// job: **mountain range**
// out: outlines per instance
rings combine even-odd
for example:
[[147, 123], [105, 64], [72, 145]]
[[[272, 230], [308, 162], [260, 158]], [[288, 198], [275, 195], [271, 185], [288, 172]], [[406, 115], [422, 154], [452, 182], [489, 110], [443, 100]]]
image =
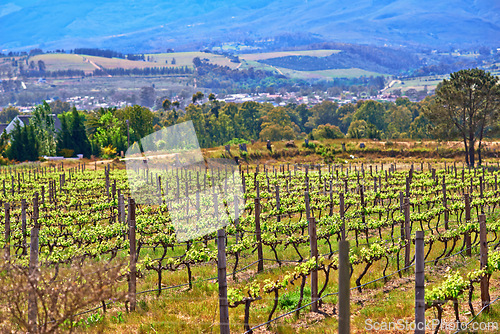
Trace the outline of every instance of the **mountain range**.
[[113, 49], [125, 52], [155, 52], [173, 48], [180, 50], [194, 49], [226, 42], [270, 41], [279, 36], [287, 36], [307, 42], [332, 41], [337, 42], [399, 46], [423, 46], [444, 48], [470, 46], [500, 47], [500, 1], [496, 0], [235, 0], [231, 1], [215, 0], [189, 0], [167, 1], [141, 0], [88, 0], [84, 1], [64, 0], [14, 0], [0, 5], [0, 50], [22, 50], [38, 47], [45, 49], [69, 49], [77, 47], [93, 47]]

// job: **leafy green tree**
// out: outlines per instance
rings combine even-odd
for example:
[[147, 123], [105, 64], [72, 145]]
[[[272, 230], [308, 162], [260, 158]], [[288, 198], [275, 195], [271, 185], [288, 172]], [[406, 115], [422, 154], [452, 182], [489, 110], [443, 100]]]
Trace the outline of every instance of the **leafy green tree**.
[[197, 101], [201, 101], [203, 99], [204, 95], [202, 92], [199, 91], [194, 94], [193, 94], [192, 98], [192, 102], [194, 105]]
[[351, 103], [348, 103], [344, 105], [337, 109], [337, 116], [339, 120], [339, 126], [340, 130], [344, 133], [347, 133], [352, 120], [353, 116], [356, 111], [356, 109], [355, 105]]
[[[137, 141], [153, 132], [153, 125], [154, 113], [148, 108], [137, 105], [129, 106], [122, 109], [118, 109], [116, 112], [117, 119], [121, 122], [120, 126], [123, 130], [123, 134], [126, 138], [126, 120], [130, 121], [129, 122], [130, 132], [130, 139], [131, 143]], [[119, 150], [122, 148], [118, 147], [116, 148]]]
[[264, 107], [260, 104], [252, 101], [248, 101], [240, 105], [236, 119], [239, 128], [241, 128], [239, 132], [240, 134], [240, 138], [253, 139], [257, 139], [261, 130], [261, 111]]
[[259, 136], [263, 140], [269, 140], [273, 141], [285, 139], [290, 140], [295, 138], [295, 129], [296, 125], [291, 122], [290, 118], [283, 107], [276, 107], [269, 110], [265, 116], [263, 116], [262, 129]]
[[11, 143], [7, 150], [6, 154], [9, 159], [20, 161], [34, 161], [38, 160], [39, 154], [39, 143], [36, 137], [35, 125], [31, 124], [21, 126], [19, 120], [14, 124], [14, 128], [10, 135]]
[[97, 130], [94, 137], [98, 144], [101, 150], [106, 147], [121, 148], [125, 147], [125, 144], [127, 140], [127, 137], [123, 135], [121, 129], [119, 120], [110, 112], [106, 112], [100, 119], [101, 126], [97, 128]]
[[385, 109], [382, 103], [372, 100], [368, 100], [363, 102], [359, 108], [358, 108], [353, 116], [353, 120], [364, 120], [368, 123], [372, 124], [379, 130], [385, 130]]
[[412, 119], [412, 115], [410, 111], [407, 107], [403, 106], [394, 106], [388, 111], [386, 123], [388, 124], [386, 134], [388, 138], [405, 138], [408, 136], [407, 132], [410, 126]]
[[425, 114], [420, 115], [414, 119], [409, 128], [409, 132], [408, 133], [410, 138], [413, 139], [426, 139], [431, 137], [429, 131], [429, 127], [430, 123]]
[[349, 138], [357, 138], [357, 139], [366, 137], [368, 124], [365, 120], [354, 120], [350, 125], [347, 133]]
[[342, 138], [346, 137], [344, 135], [337, 126], [329, 124], [324, 124], [326, 125], [320, 125], [315, 129], [311, 132], [312, 138], [317, 139], [325, 138], [326, 139], [333, 139]]
[[459, 71], [451, 74], [449, 80], [445, 79], [438, 87], [436, 91], [436, 98], [434, 102], [431, 106], [425, 109], [425, 113], [431, 122], [433, 126], [442, 126], [455, 127], [464, 143], [466, 152], [466, 163], [473, 168], [475, 164], [475, 146], [478, 142], [479, 166], [481, 163], [481, 147], [483, 138], [491, 128], [497, 121], [500, 109], [500, 93], [499, 78], [486, 71], [478, 69], [468, 69]]
[[305, 124], [309, 121], [309, 117], [311, 117], [312, 113], [311, 109], [306, 106], [308, 105], [304, 104], [301, 104], [297, 106], [297, 112], [300, 118], [300, 124], [297, 124], [303, 132], [307, 130], [306, 129]]
[[7, 107], [2, 109], [2, 110], [0, 113], [0, 123], [8, 123], [12, 121], [16, 116], [20, 114], [19, 110], [15, 107], [13, 106], [9, 106]]
[[166, 111], [170, 109], [172, 104], [170, 100], [169, 99], [165, 99], [162, 103], [162, 108]]
[[336, 112], [338, 108], [338, 104], [330, 101], [323, 101], [322, 103], [318, 104], [311, 108], [312, 115], [309, 119], [305, 126], [306, 128], [311, 129], [318, 127], [320, 125], [329, 124], [336, 125], [339, 123], [338, 116]]
[[70, 111], [71, 107], [70, 103], [66, 102], [64, 102], [58, 99], [54, 101], [49, 104], [52, 112], [53, 113], [57, 115], [65, 112]]
[[62, 150], [72, 150], [73, 144], [73, 142], [68, 122], [67, 116], [63, 114], [59, 115], [59, 116], [61, 123], [61, 128], [59, 132], [57, 134], [57, 151], [60, 155]]
[[88, 136], [85, 127], [85, 116], [79, 113], [74, 106], [71, 112], [71, 121], [70, 130], [72, 142], [72, 148], [76, 154], [82, 154], [86, 157], [90, 157], [91, 153], [91, 148]]
[[30, 119], [30, 124], [34, 126], [35, 130], [35, 138], [38, 143], [39, 147], [39, 155], [54, 156], [56, 153], [56, 145], [55, 134], [54, 119], [51, 115], [51, 110], [49, 106], [45, 100], [41, 105], [36, 106]]
[[117, 107], [112, 107], [104, 108], [100, 108], [96, 109], [91, 112], [87, 114], [85, 124], [87, 131], [90, 136], [93, 136], [101, 125], [100, 118], [104, 115], [109, 112], [113, 115], [115, 115], [117, 111]]

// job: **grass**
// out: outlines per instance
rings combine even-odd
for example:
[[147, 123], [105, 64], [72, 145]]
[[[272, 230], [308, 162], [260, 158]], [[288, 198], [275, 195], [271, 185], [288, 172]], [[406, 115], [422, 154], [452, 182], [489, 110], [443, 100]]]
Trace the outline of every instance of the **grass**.
[[147, 54], [144, 56], [149, 56], [154, 58], [157, 64], [165, 64], [165, 61], [168, 61], [170, 65], [173, 58], [177, 61], [175, 66], [184, 66], [193, 67], [193, 59], [198, 56], [201, 59], [207, 58], [210, 63], [216, 64], [222, 66], [228, 66], [231, 68], [236, 68], [240, 64], [236, 63], [230, 62], [230, 59], [224, 56], [210, 53], [198, 52], [177, 52], [175, 53], [169, 53]]
[[38, 61], [41, 60], [45, 62], [46, 68], [47, 71], [68, 70], [68, 69], [75, 70], [82, 70], [88, 73], [92, 72], [95, 68], [92, 64], [84, 61], [84, 57], [80, 55], [74, 54], [70, 54], [54, 53], [52, 54], [46, 54], [38, 55], [29, 58], [29, 62], [34, 61], [36, 65]]
[[135, 68], [161, 67], [177, 67], [177, 65], [166, 65], [165, 63], [161, 63], [142, 61], [134, 61], [126, 59], [114, 58], [109, 58], [93, 56], [83, 56], [88, 60], [93, 62], [102, 67], [111, 69], [118, 68], [130, 69]]

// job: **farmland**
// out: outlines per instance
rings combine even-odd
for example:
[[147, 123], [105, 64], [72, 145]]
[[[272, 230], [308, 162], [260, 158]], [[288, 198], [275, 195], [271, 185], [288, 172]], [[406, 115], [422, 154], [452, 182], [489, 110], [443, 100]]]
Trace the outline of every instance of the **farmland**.
[[[468, 169], [455, 160], [415, 159], [399, 160], [368, 157], [349, 162], [340, 159], [334, 164], [322, 164], [317, 159], [306, 162], [272, 161], [261, 154], [261, 165], [243, 163], [240, 167], [221, 166], [206, 170], [201, 166], [155, 170], [136, 170], [135, 176], [143, 179], [153, 198], [145, 205], [129, 185], [123, 163], [117, 160], [108, 165], [94, 162], [50, 163], [3, 168], [0, 173], [4, 185], [0, 192], [4, 206], [0, 217], [5, 223], [0, 228], [1, 247], [21, 273], [27, 270], [36, 229], [39, 234], [40, 289], [61, 291], [70, 272], [80, 278], [82, 262], [87, 271], [108, 274], [92, 276], [95, 290], [106, 276], [116, 278], [104, 301], [93, 298], [92, 289], [83, 283], [88, 293], [74, 312], [91, 311], [58, 323], [59, 329], [71, 328], [82, 333], [130, 333], [219, 331], [219, 305], [217, 277], [217, 234], [213, 232], [190, 241], [180, 241], [173, 217], [191, 220], [199, 214], [194, 197], [187, 201], [189, 189], [209, 189], [217, 183], [226, 191], [210, 194], [219, 197], [220, 206], [225, 197], [230, 213], [224, 219], [223, 208], [202, 197], [206, 222], [225, 220], [228, 295], [231, 332], [238, 332], [262, 324], [255, 332], [297, 332], [320, 333], [337, 330], [338, 322], [338, 241], [345, 235], [351, 246], [350, 261], [354, 269], [351, 281], [351, 327], [354, 332], [364, 332], [365, 321], [414, 320], [414, 260], [416, 231], [423, 231], [425, 236], [427, 320], [435, 320], [441, 307], [443, 320], [454, 322], [453, 299], [458, 303], [460, 321], [465, 322], [472, 318], [469, 312], [480, 312], [480, 292], [472, 293], [471, 308], [468, 304], [468, 288], [474, 286], [479, 291], [479, 281], [486, 274], [479, 270], [479, 237], [481, 213], [485, 214], [490, 259], [485, 270], [489, 275], [491, 302], [499, 296], [498, 217], [498, 161], [490, 158], [484, 168]], [[0, 291], [3, 305], [21, 307], [20, 319], [27, 319], [26, 298], [4, 300], [9, 295], [8, 283]], [[321, 314], [311, 313], [311, 276], [317, 271]], [[318, 258], [311, 258], [311, 240], [308, 225], [315, 223]], [[11, 314], [2, 309], [0, 319], [11, 319], [0, 326], [18, 326], [14, 330], [27, 330], [20, 321], [12, 321]], [[494, 303], [489, 314], [482, 312], [479, 319], [485, 321], [497, 320], [498, 306]], [[220, 149], [205, 149], [204, 156], [214, 158], [229, 157]], [[233, 202], [231, 180], [245, 191], [243, 197]], [[257, 155], [263, 144], [249, 145], [248, 157]], [[39, 325], [45, 324], [44, 309], [39, 308]], [[452, 286], [446, 275], [465, 283]], [[38, 300], [39, 307], [48, 300], [41, 295]], [[348, 152], [353, 153], [355, 143], [349, 143]], [[242, 213], [234, 220], [234, 208]], [[248, 318], [244, 317], [245, 302], [248, 307]], [[456, 297], [448, 295], [451, 290], [458, 291]], [[51, 316], [58, 322], [60, 314]], [[239, 154], [234, 146], [231, 154]], [[285, 149], [277, 146], [277, 153]], [[289, 312], [286, 317], [274, 319]]]

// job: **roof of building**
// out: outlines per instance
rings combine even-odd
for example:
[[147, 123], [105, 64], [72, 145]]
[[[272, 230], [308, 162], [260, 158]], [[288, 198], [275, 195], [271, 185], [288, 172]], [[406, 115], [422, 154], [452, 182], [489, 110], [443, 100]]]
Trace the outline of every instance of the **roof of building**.
[[[29, 124], [29, 119], [33, 116], [31, 115], [17, 115], [10, 123], [6, 125], [5, 130], [6, 132], [10, 134], [13, 130], [16, 122], [19, 121], [21, 126], [24, 126]], [[55, 132], [59, 132], [61, 129], [61, 122], [59, 118], [54, 114], [49, 115], [52, 116], [54, 120], [54, 124]]]

